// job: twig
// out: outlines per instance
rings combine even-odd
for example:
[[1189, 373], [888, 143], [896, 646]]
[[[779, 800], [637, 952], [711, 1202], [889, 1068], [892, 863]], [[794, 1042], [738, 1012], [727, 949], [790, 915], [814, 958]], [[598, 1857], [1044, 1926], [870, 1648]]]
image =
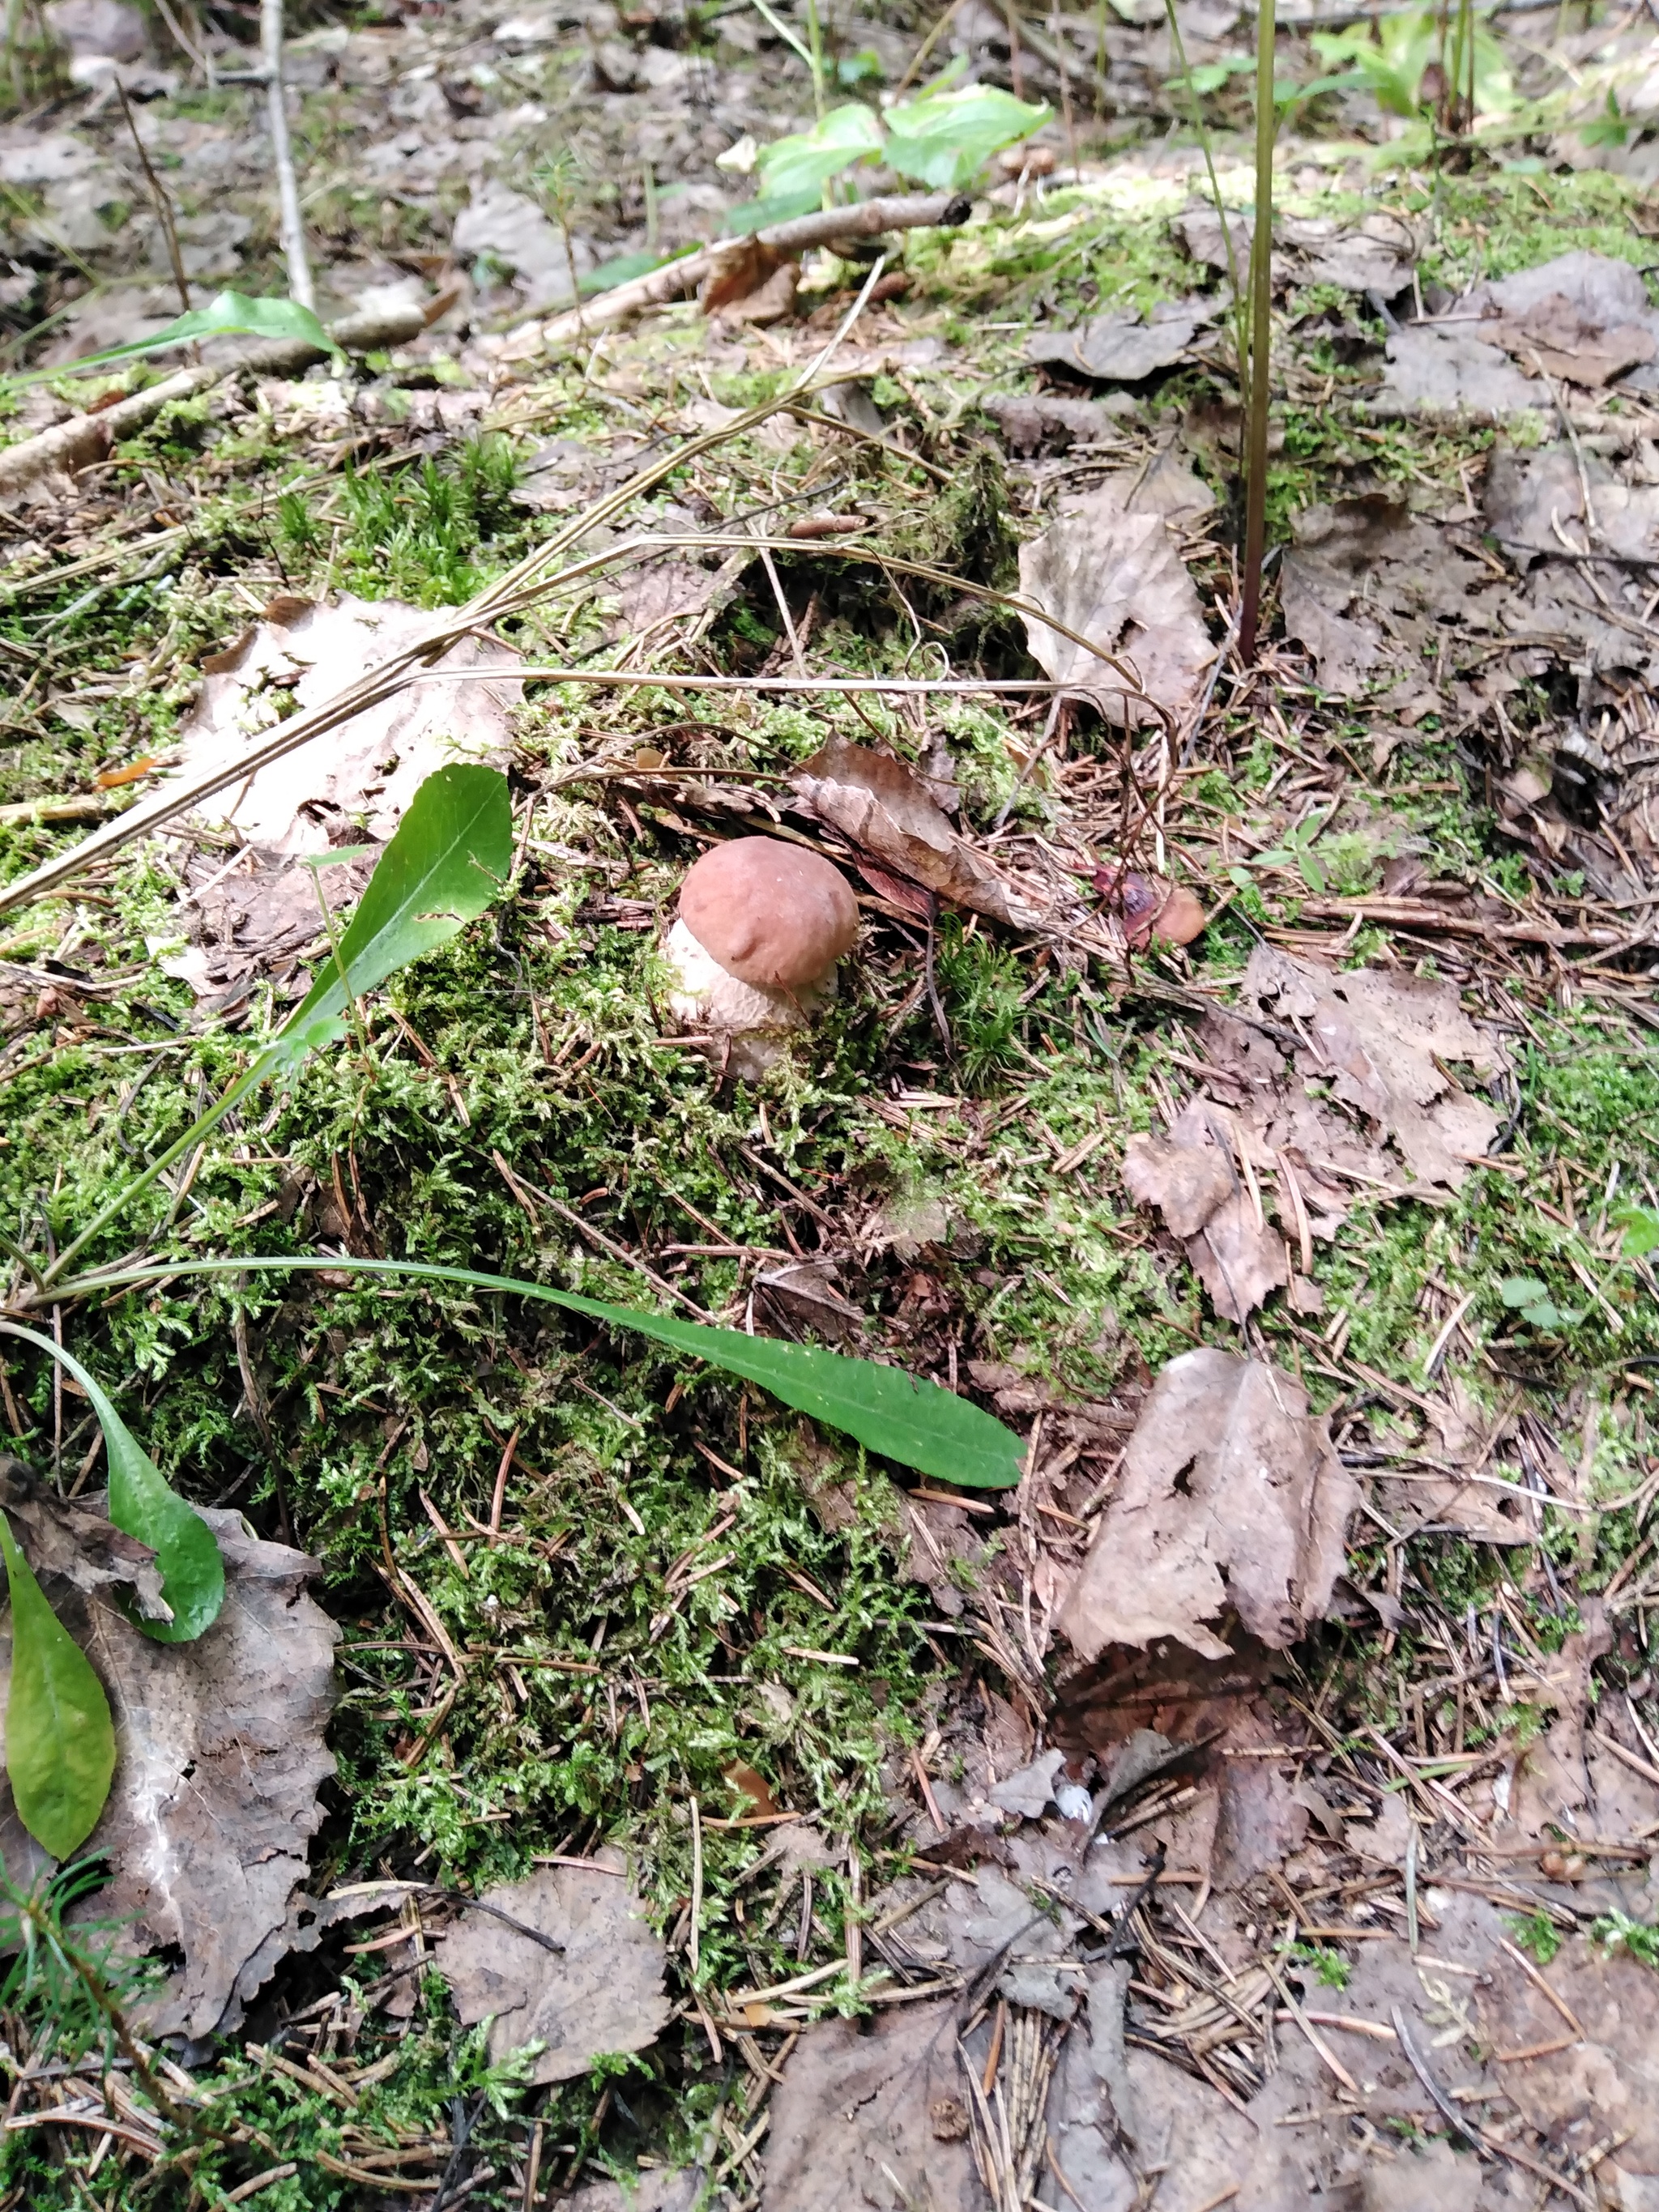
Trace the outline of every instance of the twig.
[[614, 287], [574, 310], [555, 317], [540, 325], [540, 344], [545, 350], [580, 340], [599, 328], [620, 322], [634, 313], [687, 296], [749, 248], [750, 241], [773, 252], [792, 256], [837, 240], [913, 228], [957, 227], [967, 220], [972, 204], [965, 194], [939, 193], [878, 198], [854, 205], [814, 212], [743, 237], [717, 241], [630, 283]]
[[1401, 2008], [1392, 2007], [1391, 2018], [1399, 2045], [1440, 2115], [1455, 2134], [1470, 2142], [1480, 2154], [1508, 2161], [1542, 2179], [1589, 2212], [1595, 2212], [1595, 2200], [1559, 2172], [1487, 2135], [1453, 2104], [1435, 2077], [1413, 2037]]
[[1261, 1963], [1292, 2017], [1316, 2053], [1341, 2086], [1357, 2099], [1360, 2094], [1358, 2083], [1321, 2039], [1297, 1999], [1294, 1996], [1271, 1960], [1264, 1959]]
[[140, 134], [124, 82], [118, 69], [113, 82], [133, 144], [153, 198], [164, 235], [182, 313], [189, 313], [192, 304], [170, 200], [155, 172]]
[[1542, 1974], [1519, 1948], [1506, 1939], [1499, 1937], [1500, 1948], [1518, 1966], [1528, 1978], [1573, 2031], [1580, 2041], [1587, 2039], [1586, 2030], [1570, 2006], [1553, 1988]]
[[288, 270], [289, 295], [295, 302], [314, 312], [315, 296], [307, 247], [288, 121], [283, 71], [283, 0], [261, 0], [261, 45], [266, 88], [269, 131], [278, 187], [282, 249]]

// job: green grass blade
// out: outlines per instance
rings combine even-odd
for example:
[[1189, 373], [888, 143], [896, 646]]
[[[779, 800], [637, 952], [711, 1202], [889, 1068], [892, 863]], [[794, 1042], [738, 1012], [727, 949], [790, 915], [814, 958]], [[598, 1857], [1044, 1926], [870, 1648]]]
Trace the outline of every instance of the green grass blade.
[[338, 356], [340, 349], [313, 311], [286, 297], [254, 298], [222, 289], [204, 308], [190, 311], [145, 337], [115, 345], [66, 364], [3, 379], [3, 385], [21, 386], [70, 374], [83, 374], [208, 337], [245, 336], [275, 341], [297, 341]]
[[228, 1090], [79, 1233], [49, 1272], [49, 1280], [60, 1278], [86, 1246], [258, 1085], [345, 1034], [344, 1008], [420, 955], [449, 940], [497, 895], [511, 867], [512, 823], [507, 779], [499, 770], [480, 765], [455, 765], [425, 778], [374, 869], [352, 920], [305, 999], [279, 1034]]
[[379, 1276], [452, 1282], [470, 1288], [509, 1293], [567, 1309], [637, 1333], [763, 1386], [781, 1401], [909, 1468], [963, 1486], [1006, 1489], [1018, 1483], [1024, 1471], [1024, 1446], [1013, 1432], [972, 1403], [933, 1382], [860, 1358], [591, 1299], [532, 1282], [471, 1269], [417, 1262], [332, 1256], [309, 1258], [249, 1255], [111, 1269], [61, 1286], [65, 1297], [159, 1279], [256, 1271], [351, 1271]]
[[358, 999], [423, 953], [449, 940], [497, 896], [512, 866], [512, 820], [507, 780], [499, 770], [479, 765], [455, 765], [438, 770], [423, 781], [383, 854], [338, 945], [337, 959], [321, 967], [308, 994], [259, 1062], [267, 1075], [343, 1035], [347, 998]]
[[58, 1861], [68, 1858], [93, 1831], [107, 1798], [115, 1762], [114, 1733], [107, 1698], [90, 1663], [58, 1620], [18, 1547], [4, 1515], [0, 1515], [0, 1538], [10, 1600], [12, 1645], [10, 1685], [5, 1719], [6, 1765], [15, 1808], [27, 1830]]
[[170, 1486], [119, 1416], [110, 1399], [84, 1366], [46, 1335], [5, 1322], [0, 1333], [27, 1340], [55, 1358], [83, 1388], [102, 1429], [109, 1464], [109, 1518], [118, 1528], [154, 1551], [163, 1583], [163, 1597], [173, 1617], [169, 1623], [132, 1615], [133, 1625], [157, 1642], [193, 1642], [216, 1620], [223, 1601], [224, 1573], [217, 1540], [202, 1517]]

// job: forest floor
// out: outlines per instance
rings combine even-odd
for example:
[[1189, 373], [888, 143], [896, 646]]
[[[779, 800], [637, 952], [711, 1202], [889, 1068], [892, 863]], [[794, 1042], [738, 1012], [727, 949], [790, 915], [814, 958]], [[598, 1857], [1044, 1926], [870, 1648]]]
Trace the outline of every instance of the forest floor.
[[[713, 237], [750, 187], [723, 154], [811, 121], [811, 83], [768, 15], [459, 3], [294, 20], [296, 154], [323, 315], [438, 307], [422, 335], [339, 364], [230, 371], [132, 429], [0, 484], [0, 883], [65, 854], [237, 726], [309, 707], [559, 537], [564, 580], [453, 648], [499, 673], [426, 684], [0, 918], [0, 1202], [10, 1315], [70, 1348], [181, 1492], [221, 1516], [233, 1601], [201, 1646], [98, 1645], [123, 1747], [94, 1883], [60, 1882], [0, 1996], [0, 2206], [895, 2208], [1415, 2208], [1658, 2204], [1659, 1705], [1648, 1623], [1659, 1598], [1659, 227], [1639, 126], [1588, 130], [1548, 100], [1642, 52], [1641, 18], [1580, 8], [1504, 16], [1502, 51], [1534, 108], [1476, 148], [1409, 136], [1352, 91], [1297, 109], [1279, 155], [1267, 602], [1254, 665], [1238, 661], [1238, 419], [1221, 234], [1158, 19], [1006, 27], [969, 0], [937, 48], [1057, 112], [950, 228], [904, 231], [706, 313], [692, 300], [558, 341], [572, 276]], [[149, 1276], [54, 1301], [31, 1281], [253, 1056], [329, 953], [317, 900], [354, 898], [407, 796], [394, 768], [460, 750], [509, 775], [513, 864], [485, 915], [362, 1003], [349, 1038], [254, 1098], [88, 1249]], [[10, 370], [54, 368], [175, 314], [162, 227], [108, 73], [22, 45], [0, 143]], [[726, 837], [764, 832], [828, 855], [859, 896], [860, 933], [833, 1000], [769, 1073], [744, 1080], [687, 1040], [662, 942], [687, 867]], [[475, 1269], [875, 1359], [972, 1398], [1019, 1437], [1017, 1488], [923, 1478], [697, 1359], [520, 1297], [360, 1270], [378, 1258]], [[192, 296], [285, 289], [247, 10], [175, 9], [137, 21], [134, 124], [171, 205]], [[0, 1353], [7, 1494], [40, 1518], [97, 1504], [100, 1431], [81, 1385], [15, 1339]], [[1207, 0], [1181, 13], [1228, 206], [1251, 204], [1237, 72], [1253, 23]], [[21, 442], [173, 372], [167, 361], [8, 386], [0, 434]], [[844, 88], [899, 82], [929, 27], [831, 25]], [[1127, 659], [1148, 692], [1070, 661], [1020, 597]], [[312, 1261], [312, 1272], [185, 1273], [222, 1256]], [[7, 1800], [0, 1838], [20, 1889], [33, 1857]]]

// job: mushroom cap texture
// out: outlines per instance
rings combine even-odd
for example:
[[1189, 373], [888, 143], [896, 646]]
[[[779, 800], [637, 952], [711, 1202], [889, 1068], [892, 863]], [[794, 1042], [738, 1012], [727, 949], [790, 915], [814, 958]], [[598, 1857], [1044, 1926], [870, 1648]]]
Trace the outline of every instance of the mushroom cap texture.
[[820, 981], [854, 943], [858, 921], [856, 902], [844, 878], [830, 862], [807, 851], [762, 836], [739, 839], [713, 848], [690, 868], [680, 889], [679, 915], [695, 939], [727, 972], [745, 982], [775, 989], [799, 990]]

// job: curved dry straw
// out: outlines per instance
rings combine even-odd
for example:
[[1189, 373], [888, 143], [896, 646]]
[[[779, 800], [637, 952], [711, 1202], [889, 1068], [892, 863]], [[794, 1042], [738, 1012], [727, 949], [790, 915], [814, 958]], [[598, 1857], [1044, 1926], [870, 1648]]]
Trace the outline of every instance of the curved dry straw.
[[[665, 454], [592, 505], [491, 586], [330, 699], [277, 725], [235, 758], [157, 791], [83, 840], [0, 890], [0, 915], [58, 889], [102, 858], [179, 817], [201, 802], [432, 674], [453, 675], [434, 665], [453, 646], [538, 604], [568, 584], [624, 558], [642, 559], [684, 547], [803, 552], [803, 542], [725, 532], [697, 537], [639, 536], [548, 575], [549, 566], [586, 535], [694, 459], [793, 405], [802, 385]], [[811, 541], [812, 556], [859, 560], [1004, 606], [1039, 622], [1092, 654], [1122, 678], [1126, 694], [1141, 701], [1167, 723], [1167, 711], [1150, 698], [1128, 665], [1055, 617], [1019, 597], [870, 548]], [[621, 672], [574, 668], [546, 672], [567, 682], [629, 682]], [[752, 679], [699, 679], [705, 688], [753, 688]], [[912, 681], [870, 679], [870, 689], [917, 689]], [[476, 672], [498, 680], [518, 678], [520, 670], [499, 667]], [[676, 688], [697, 688], [690, 679], [677, 679]]]

